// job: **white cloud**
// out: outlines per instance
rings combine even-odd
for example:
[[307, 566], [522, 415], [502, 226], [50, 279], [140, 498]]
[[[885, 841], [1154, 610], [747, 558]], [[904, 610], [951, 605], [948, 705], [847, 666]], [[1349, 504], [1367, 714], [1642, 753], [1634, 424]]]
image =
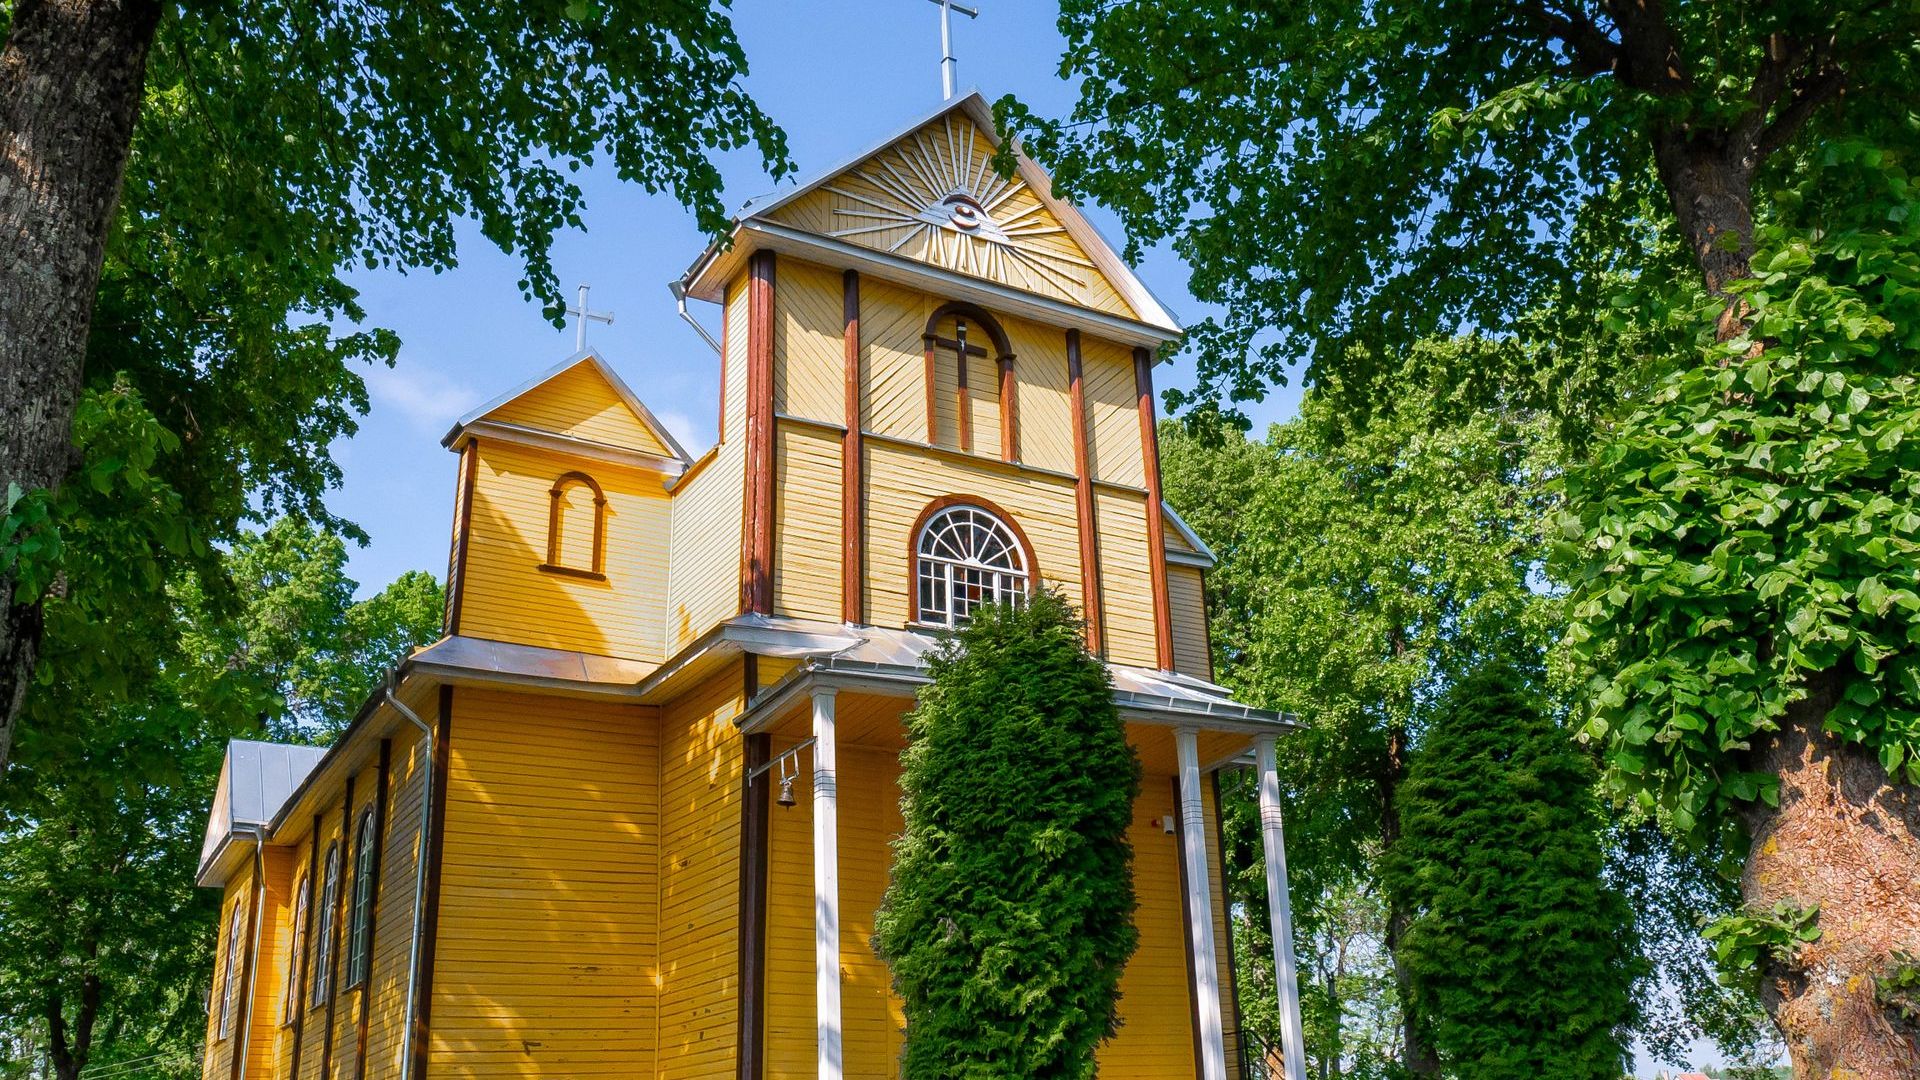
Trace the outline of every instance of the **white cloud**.
[[710, 446], [711, 437], [686, 414], [672, 410], [656, 410], [655, 415], [658, 420], [689, 453], [697, 456]]
[[404, 356], [395, 367], [377, 366], [367, 380], [375, 410], [386, 409], [405, 418], [408, 424], [422, 433], [437, 436], [444, 433], [463, 413], [484, 399], [479, 392], [462, 381], [416, 363], [410, 363]]

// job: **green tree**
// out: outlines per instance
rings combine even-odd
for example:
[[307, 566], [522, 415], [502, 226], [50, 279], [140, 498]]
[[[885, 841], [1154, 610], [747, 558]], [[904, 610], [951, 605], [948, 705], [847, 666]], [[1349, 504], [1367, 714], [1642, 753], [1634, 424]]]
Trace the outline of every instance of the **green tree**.
[[1570, 478], [1561, 572], [1574, 584], [1572, 646], [1596, 671], [1588, 735], [1607, 745], [1616, 790], [1668, 815], [1682, 833], [1738, 852], [1740, 831], [1749, 838], [1741, 889], [1751, 909], [1816, 909], [1818, 939], [1794, 950], [1765, 950], [1761, 993], [1787, 1038], [1797, 1068], [1819, 1075], [1846, 1069], [1867, 1077], [1913, 1076], [1920, 1066], [1911, 1042], [1893, 1034], [1872, 985], [1920, 954], [1920, 887], [1913, 881], [1920, 817], [1912, 812], [1920, 768], [1920, 511], [1920, 394], [1913, 327], [1920, 322], [1920, 204], [1902, 173], [1886, 177], [1877, 196], [1848, 181], [1864, 158], [1839, 153], [1807, 186], [1848, 193], [1845, 207], [1818, 212], [1816, 232], [1783, 223], [1761, 229], [1756, 281], [1740, 288], [1746, 329], [1722, 342], [1716, 323], [1724, 304], [1700, 290], [1678, 302], [1680, 317], [1698, 330], [1697, 360], [1664, 379]]
[[983, 608], [930, 662], [932, 681], [907, 719], [908, 747], [902, 758], [904, 833], [896, 843], [891, 882], [876, 922], [875, 946], [890, 965], [907, 1021], [902, 1075], [910, 1079], [1092, 1078], [1095, 1047], [1116, 1030], [1119, 978], [1136, 945], [1129, 828], [1141, 770], [1115, 708], [1106, 669], [1084, 648], [1082, 623], [1062, 597], [1043, 590], [1022, 608]]
[[[1168, 497], [1222, 560], [1209, 579], [1209, 610], [1218, 676], [1246, 700], [1302, 713], [1308, 726], [1278, 747], [1301, 953], [1311, 956], [1352, 898], [1375, 889], [1378, 858], [1399, 843], [1397, 800], [1415, 741], [1437, 693], [1516, 632], [1543, 646], [1558, 632], [1553, 605], [1533, 588], [1552, 505], [1546, 486], [1550, 449], [1540, 417], [1480, 394], [1450, 372], [1503, 364], [1499, 346], [1463, 338], [1424, 343], [1404, 359], [1396, 376], [1397, 395], [1364, 424], [1332, 392], [1310, 391], [1296, 421], [1275, 427], [1261, 444], [1215, 428], [1192, 434], [1169, 424], [1162, 441]], [[1256, 916], [1246, 929], [1264, 943], [1266, 898], [1255, 815], [1245, 810], [1229, 891]], [[1434, 1067], [1415, 1016], [1408, 1012], [1397, 1057], [1416, 1072]], [[1380, 941], [1404, 988], [1398, 943], [1411, 912], [1388, 903]], [[1338, 1062], [1344, 1002], [1324, 1002], [1334, 1023], [1308, 1051], [1321, 1060]]]
[[[369, 599], [355, 603], [340, 538], [287, 518], [261, 534], [246, 534], [226, 559], [236, 595], [215, 600], [187, 575], [171, 590], [173, 627], [151, 640], [160, 674], [129, 694], [56, 679], [33, 696], [8, 783], [0, 792], [0, 918], [9, 944], [0, 953], [0, 1046], [46, 1055], [57, 1077], [70, 1080], [88, 1066], [147, 1059], [140, 1076], [197, 1076], [218, 895], [193, 884], [207, 806], [230, 737], [331, 739], [360, 703], [348, 687], [368, 691], [409, 648], [438, 636], [439, 588], [428, 575], [409, 573]], [[49, 619], [61, 620], [63, 600], [48, 601]]]
[[[1169, 240], [1193, 267], [1193, 292], [1223, 310], [1193, 333], [1201, 376], [1198, 402], [1254, 399], [1302, 359], [1317, 382], [1340, 385], [1360, 411], [1389, 394], [1377, 385], [1395, 346], [1465, 326], [1521, 335], [1536, 370], [1510, 387], [1575, 414], [1571, 428], [1603, 431], [1649, 393], [1642, 375], [1704, 360], [1697, 351], [1634, 353], [1673, 340], [1656, 331], [1643, 342], [1610, 340], [1614, 328], [1659, 326], [1633, 312], [1685, 276], [1706, 294], [1716, 339], [1764, 352], [1770, 337], [1752, 332], [1750, 299], [1733, 293], [1753, 269], [1757, 222], [1796, 219], [1803, 201], [1844, 208], [1863, 185], [1849, 176], [1825, 192], [1798, 185], [1833, 154], [1863, 143], [1879, 174], [1897, 177], [1920, 143], [1910, 104], [1920, 86], [1920, 7], [1874, 1], [1719, 3], [1691, 0], [1541, 0], [1271, 4], [1215, 0], [1181, 6], [1066, 0], [1064, 73], [1083, 78], [1072, 116], [1052, 122], [1004, 101], [999, 113], [1055, 171], [1057, 189], [1115, 205], [1138, 244]], [[1831, 923], [1884, 929], [1851, 973], [1868, 979], [1891, 963], [1887, 947], [1920, 950], [1920, 906], [1908, 885], [1915, 840], [1902, 812], [1915, 788], [1851, 741], [1825, 737], [1854, 723], [1827, 715], [1835, 676], [1816, 667], [1776, 688], [1806, 706], [1780, 712], [1754, 697], [1754, 755], [1735, 800], [1752, 836], [1750, 851], [1813, 867], [1830, 851], [1860, 852], [1860, 875], [1896, 891], [1877, 897], [1821, 889]], [[1914, 1074], [1920, 1057], [1885, 1065], [1886, 1029], [1799, 999], [1836, 980], [1789, 966], [1769, 1005], [1807, 1072], [1852, 1069], [1869, 1078]], [[1863, 813], [1819, 819], [1817, 799], [1768, 801], [1755, 775], [1785, 770], [1851, 775]], [[1686, 537], [1649, 535], [1635, 550], [1685, 554]], [[1693, 669], [1710, 675], [1743, 662], [1729, 650]], [[1711, 605], [1706, 579], [1665, 585]], [[1797, 637], [1786, 621], [1756, 630], [1756, 637]], [[1766, 891], [1751, 860], [1744, 880], [1751, 899]], [[1739, 586], [1755, 589], [1764, 569], [1749, 563]], [[1680, 763], [1657, 754], [1644, 767], [1663, 774]], [[1623, 669], [1660, 654], [1611, 654]], [[1745, 394], [1726, 395], [1726, 415], [1736, 415]], [[1692, 783], [1678, 770], [1655, 785]]]
[[[47, 633], [42, 597], [61, 587], [83, 602], [148, 604], [150, 621], [164, 622], [163, 588], [187, 564], [207, 573], [211, 550], [233, 539], [241, 523], [289, 510], [328, 523], [320, 495], [339, 476], [326, 451], [367, 405], [357, 364], [392, 361], [397, 343], [386, 332], [352, 329], [362, 315], [341, 274], [358, 266], [440, 270], [455, 264], [454, 223], [463, 218], [525, 263], [524, 290], [557, 317], [561, 304], [547, 250], [556, 231], [581, 225], [582, 194], [571, 173], [605, 157], [624, 179], [677, 196], [711, 235], [725, 230], [720, 177], [708, 153], [754, 145], [776, 177], [790, 169], [782, 136], [741, 87], [746, 63], [723, 4], [544, 0], [496, 5], [469, 0], [162, 4], [159, 0], [12, 0], [0, 11], [0, 293], [0, 766]], [[107, 528], [64, 493], [75, 481], [104, 495], [138, 481], [93, 422], [104, 415], [152, 432], [150, 475], [178, 500], [171, 514], [134, 515]], [[120, 541], [105, 579], [77, 574], [70, 548], [103, 540], [96, 525]], [[75, 663], [98, 653], [53, 642], [50, 650]], [[129, 496], [119, 513], [152, 504]]]
[[1552, 717], [1534, 674], [1499, 659], [1484, 662], [1450, 688], [1423, 735], [1397, 804], [1402, 836], [1383, 863], [1386, 886], [1412, 913], [1401, 943], [1413, 1008], [1428, 1026], [1438, 1058], [1448, 1074], [1484, 1080], [1528, 1080], [1543, 1075], [1579, 1080], [1618, 1080], [1627, 1066], [1623, 1040], [1631, 1015], [1636, 959], [1625, 898], [1605, 885], [1596, 766]]

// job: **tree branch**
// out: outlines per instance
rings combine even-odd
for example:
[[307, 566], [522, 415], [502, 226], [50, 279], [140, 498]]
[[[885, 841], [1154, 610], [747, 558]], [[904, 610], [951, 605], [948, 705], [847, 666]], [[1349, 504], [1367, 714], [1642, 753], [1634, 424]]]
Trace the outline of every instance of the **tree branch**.
[[1845, 70], [1827, 65], [1799, 82], [1792, 98], [1776, 117], [1759, 132], [1752, 145], [1756, 165], [1788, 143], [1820, 107], [1840, 94], [1847, 82]]
[[1613, 71], [1620, 60], [1620, 46], [1580, 10], [1560, 10], [1552, 8], [1540, 0], [1521, 4], [1521, 12], [1547, 40], [1561, 42], [1575, 60], [1573, 75], [1590, 76]]

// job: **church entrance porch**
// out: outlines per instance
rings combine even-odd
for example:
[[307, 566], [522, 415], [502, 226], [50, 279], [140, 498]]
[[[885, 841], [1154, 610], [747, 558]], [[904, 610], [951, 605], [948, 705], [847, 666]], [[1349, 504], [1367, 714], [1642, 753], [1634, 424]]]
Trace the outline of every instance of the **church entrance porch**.
[[[905, 1018], [872, 940], [875, 917], [887, 887], [892, 843], [902, 829], [898, 780], [906, 714], [923, 679], [897, 670], [842, 671], [819, 661], [803, 664], [760, 692], [740, 719], [752, 778], [743, 823], [745, 920], [742, 1052], [769, 1079], [897, 1076]], [[1271, 725], [1159, 713], [1136, 700], [1122, 707], [1128, 736], [1143, 765], [1132, 830], [1139, 944], [1121, 979], [1121, 1030], [1098, 1051], [1102, 1077], [1226, 1080], [1243, 1076], [1237, 986], [1222, 876], [1217, 773], [1260, 760], [1271, 772]]]

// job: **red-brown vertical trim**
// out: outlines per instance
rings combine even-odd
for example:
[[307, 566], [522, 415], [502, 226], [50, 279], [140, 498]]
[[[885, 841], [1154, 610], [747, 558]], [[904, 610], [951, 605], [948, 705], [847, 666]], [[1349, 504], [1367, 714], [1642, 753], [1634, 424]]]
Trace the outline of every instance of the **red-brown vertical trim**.
[[478, 467], [479, 439], [469, 439], [461, 454], [461, 477], [459, 481], [455, 529], [449, 564], [446, 632], [451, 635], [459, 634], [464, 592], [476, 477]]
[[1185, 831], [1187, 827], [1182, 809], [1182, 795], [1179, 776], [1172, 779], [1174, 820], [1177, 824], [1175, 839], [1177, 844], [1176, 857], [1179, 867], [1179, 883], [1181, 898], [1182, 922], [1180, 929], [1188, 979], [1190, 1014], [1190, 1033], [1192, 1038], [1196, 1078], [1204, 1075], [1204, 1050], [1200, 1029], [1198, 968], [1192, 940], [1192, 902], [1185, 856]]
[[308, 996], [306, 982], [310, 974], [308, 958], [314, 945], [312, 931], [315, 914], [317, 893], [315, 884], [319, 871], [319, 844], [322, 815], [316, 812], [313, 816], [310, 838], [309, 869], [305, 881], [308, 898], [304, 919], [304, 926], [299, 935], [302, 950], [290, 957], [289, 976], [295, 980], [294, 995], [295, 1019], [293, 1025], [290, 1077], [298, 1078], [306, 1017]]
[[969, 378], [970, 359], [965, 340], [964, 321], [956, 323], [956, 340], [959, 344], [955, 347], [957, 376], [956, 385], [956, 414], [958, 447], [963, 452], [972, 452], [972, 423]]
[[[740, 914], [739, 957], [740, 1010], [738, 1020], [738, 1080], [760, 1080], [765, 1070], [766, 952], [765, 928], [768, 904], [768, 874], [770, 855], [770, 776], [764, 771], [744, 784], [742, 799], [739, 908]], [[743, 737], [742, 777], [771, 760], [770, 734], [758, 733]]]
[[1090, 466], [1086, 408], [1084, 396], [1081, 338], [1079, 330], [1067, 330], [1066, 336], [1069, 388], [1075, 468], [1075, 494], [1084, 617], [1086, 621], [1088, 646], [1094, 653], [1105, 655], [1105, 644], [1101, 599], [1097, 524]]
[[1153, 593], [1156, 663], [1161, 670], [1172, 670], [1174, 666], [1169, 592], [1165, 548], [1165, 531], [1161, 477], [1151, 373], [1153, 354], [1147, 348], [1134, 348], [1133, 356], [1148, 500], [1146, 516], [1150, 578]]
[[342, 912], [346, 910], [351, 890], [348, 886], [349, 871], [353, 864], [352, 812], [354, 777], [350, 776], [346, 779], [341, 810], [342, 815], [341, 836], [338, 850], [340, 860], [336, 886], [328, 952], [328, 987], [319, 1080], [330, 1080], [335, 1027], [336, 1002], [340, 991], [339, 981], [344, 923]]
[[1001, 436], [1002, 459], [1008, 462], [1019, 461], [1018, 430], [1018, 405], [1014, 366], [1014, 357], [1010, 354], [1003, 354], [998, 359], [1000, 388]]
[[864, 623], [864, 455], [860, 349], [860, 280], [857, 271], [849, 269], [843, 275], [843, 338], [845, 381], [845, 431], [842, 450], [842, 615], [844, 623]]
[[1230, 1080], [1245, 1080], [1239, 1068], [1246, 1058], [1240, 1049], [1246, 1045], [1247, 1034], [1240, 1005], [1240, 960], [1233, 952], [1233, 899], [1227, 895], [1227, 815], [1220, 797], [1220, 769], [1212, 772], [1213, 788], [1213, 833], [1220, 860], [1220, 924], [1227, 934], [1218, 947], [1227, 951], [1227, 992], [1233, 1000], [1233, 1045], [1227, 1048], [1227, 1074]]
[[938, 441], [937, 414], [937, 386], [936, 343], [930, 330], [923, 338], [924, 379], [926, 422], [926, 444], [935, 445]]
[[[241, 1023], [233, 1029], [234, 1038], [230, 1050], [230, 1071], [232, 1080], [241, 1080], [245, 1066], [243, 1047], [251, 1052], [251, 1026], [253, 1022], [253, 997], [257, 966], [257, 949], [253, 945], [263, 939], [257, 923], [261, 912], [260, 902], [265, 886], [264, 878], [265, 866], [260, 837], [255, 836], [253, 858], [254, 874], [248, 902], [248, 917], [242, 942], [234, 942], [244, 948], [240, 995]], [[234, 961], [230, 955], [227, 962], [230, 968]]]
[[391, 739], [383, 739], [380, 744], [377, 774], [377, 789], [374, 808], [375, 822], [373, 877], [374, 881], [364, 949], [366, 954], [366, 972], [361, 989], [354, 1077], [365, 1077], [365, 1069], [371, 1002], [374, 986], [375, 937], [379, 922], [379, 910], [384, 878], [384, 847], [388, 810], [391, 769]]
[[429, 1042], [438, 917], [441, 889], [440, 883], [450, 761], [453, 687], [442, 685], [439, 694], [439, 712], [433, 746], [432, 777], [433, 786], [426, 857], [417, 994], [415, 1005], [412, 1079], [421, 1080], [427, 1075], [429, 1060]]
[[772, 613], [774, 482], [773, 352], [775, 276], [775, 255], [770, 251], [757, 251], [750, 259], [749, 297], [746, 477], [741, 583], [741, 613]]

